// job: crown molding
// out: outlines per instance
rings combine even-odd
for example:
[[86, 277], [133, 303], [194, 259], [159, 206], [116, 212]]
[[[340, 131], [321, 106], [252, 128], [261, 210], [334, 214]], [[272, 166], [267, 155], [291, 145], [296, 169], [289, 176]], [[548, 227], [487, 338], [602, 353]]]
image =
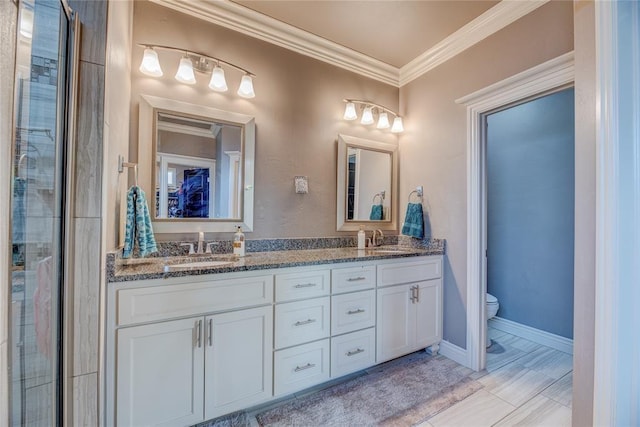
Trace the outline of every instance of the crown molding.
[[151, 0], [155, 3], [206, 20], [215, 24], [285, 48], [347, 70], [382, 82], [397, 87], [399, 82], [399, 69], [383, 62], [333, 42], [227, 0]]
[[399, 86], [403, 86], [441, 64], [447, 61], [472, 46], [547, 3], [549, 0], [518, 1], [508, 0], [503, 0], [422, 54], [400, 68]]
[[240, 5], [228, 0], [150, 0], [155, 3], [267, 42], [396, 87], [403, 86], [517, 20], [547, 3], [551, 0], [531, 0], [525, 1], [503, 0], [437, 44], [402, 67], [398, 68], [366, 55]]

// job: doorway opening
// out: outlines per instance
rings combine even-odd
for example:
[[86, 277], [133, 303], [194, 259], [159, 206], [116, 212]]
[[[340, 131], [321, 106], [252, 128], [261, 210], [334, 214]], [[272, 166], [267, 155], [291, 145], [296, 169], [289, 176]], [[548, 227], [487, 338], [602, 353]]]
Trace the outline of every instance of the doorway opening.
[[488, 113], [483, 115], [485, 159], [485, 184], [482, 189], [485, 211], [486, 286], [488, 329], [486, 340], [487, 350], [487, 370], [497, 369], [504, 360], [526, 354], [526, 348], [536, 348], [535, 352], [556, 355], [564, 365], [571, 361], [573, 332], [574, 266], [574, 222], [575, 164], [574, 88], [566, 88]]

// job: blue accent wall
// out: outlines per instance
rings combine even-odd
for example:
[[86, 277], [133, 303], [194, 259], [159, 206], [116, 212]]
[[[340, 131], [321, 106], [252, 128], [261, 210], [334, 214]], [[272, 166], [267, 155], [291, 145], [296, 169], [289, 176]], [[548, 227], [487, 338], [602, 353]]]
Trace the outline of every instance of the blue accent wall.
[[487, 268], [488, 292], [497, 297], [500, 305], [498, 316], [522, 324], [568, 338], [573, 338], [574, 209], [574, 89], [567, 89], [487, 116], [487, 197], [488, 251]]

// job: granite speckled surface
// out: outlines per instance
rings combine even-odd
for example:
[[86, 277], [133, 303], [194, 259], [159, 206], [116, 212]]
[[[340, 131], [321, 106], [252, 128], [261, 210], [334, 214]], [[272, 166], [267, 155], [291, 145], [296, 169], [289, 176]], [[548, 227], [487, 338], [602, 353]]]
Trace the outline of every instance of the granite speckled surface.
[[[444, 255], [444, 239], [431, 239], [419, 241], [413, 238], [406, 241], [401, 237], [391, 236], [385, 239], [385, 245], [375, 248], [360, 250], [354, 247], [354, 238], [301, 239], [268, 239], [247, 241], [247, 255], [241, 258], [235, 257], [229, 253], [218, 253], [206, 255], [184, 255], [185, 248], [176, 243], [162, 244], [158, 256], [144, 258], [120, 259], [119, 252], [112, 252], [107, 255], [107, 282], [116, 282], [196, 275], [259, 270], [277, 268], [292, 267], [384, 259], [402, 258], [429, 255]], [[218, 266], [186, 266], [182, 264], [209, 261], [221, 261]], [[262, 249], [262, 251], [249, 250], [249, 248]], [[268, 250], [275, 247], [279, 250]]]

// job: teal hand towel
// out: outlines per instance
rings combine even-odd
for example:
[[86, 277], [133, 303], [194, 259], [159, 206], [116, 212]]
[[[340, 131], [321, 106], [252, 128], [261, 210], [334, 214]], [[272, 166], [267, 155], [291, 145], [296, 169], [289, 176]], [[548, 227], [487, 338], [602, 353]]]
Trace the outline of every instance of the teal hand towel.
[[139, 186], [132, 186], [127, 193], [127, 207], [125, 237], [123, 254], [123, 258], [130, 258], [137, 240], [140, 256], [144, 257], [152, 253], [157, 252], [157, 248], [153, 231], [150, 214], [144, 191]]
[[418, 203], [409, 203], [407, 207], [406, 215], [404, 223], [402, 230], [402, 234], [421, 239], [424, 237], [424, 230], [423, 215], [422, 204]]
[[376, 205], [372, 205], [370, 216], [369, 220], [382, 220], [383, 218], [383, 206], [382, 204], [378, 204]]

